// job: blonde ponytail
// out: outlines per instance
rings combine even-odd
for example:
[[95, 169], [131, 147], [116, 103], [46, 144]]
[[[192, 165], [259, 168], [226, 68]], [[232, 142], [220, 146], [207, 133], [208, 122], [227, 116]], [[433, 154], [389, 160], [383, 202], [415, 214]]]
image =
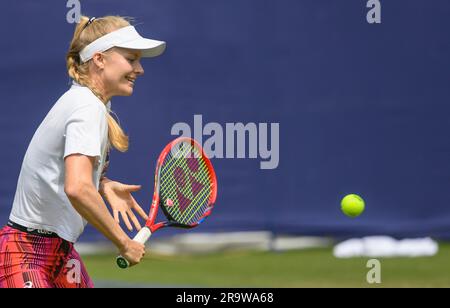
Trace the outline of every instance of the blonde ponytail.
[[[89, 17], [82, 16], [79, 24], [76, 26], [73, 38], [71, 42], [69, 50], [66, 56], [66, 65], [69, 76], [78, 83], [83, 86], [89, 87], [96, 96], [105, 103], [105, 99], [90, 81], [88, 75], [88, 62], [82, 64], [79, 54], [81, 50], [95, 40], [113, 31], [130, 25], [129, 21], [123, 17], [117, 16], [108, 16], [96, 19], [88, 25]], [[108, 130], [108, 135], [109, 141], [113, 147], [122, 152], [127, 152], [129, 145], [129, 138], [125, 134], [123, 130], [115, 119], [111, 116], [111, 112], [107, 114]]]
[[110, 113], [107, 115], [108, 127], [108, 133], [109, 139], [112, 145], [118, 150], [122, 152], [126, 152], [128, 149], [129, 144], [129, 140], [128, 136], [126, 136], [122, 129], [116, 120], [112, 117]]

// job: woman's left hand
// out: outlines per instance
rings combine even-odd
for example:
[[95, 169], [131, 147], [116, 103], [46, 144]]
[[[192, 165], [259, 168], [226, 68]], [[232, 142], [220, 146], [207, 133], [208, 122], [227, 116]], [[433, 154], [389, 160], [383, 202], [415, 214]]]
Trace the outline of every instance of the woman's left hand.
[[120, 224], [119, 213], [129, 231], [133, 230], [130, 220], [131, 220], [138, 231], [142, 228], [133, 211], [135, 211], [145, 220], [149, 219], [144, 211], [135, 200], [130, 193], [138, 191], [141, 187], [140, 185], [128, 185], [107, 179], [104, 179], [101, 183], [101, 188], [100, 190], [102, 195], [110, 205], [113, 211], [113, 216], [116, 222]]

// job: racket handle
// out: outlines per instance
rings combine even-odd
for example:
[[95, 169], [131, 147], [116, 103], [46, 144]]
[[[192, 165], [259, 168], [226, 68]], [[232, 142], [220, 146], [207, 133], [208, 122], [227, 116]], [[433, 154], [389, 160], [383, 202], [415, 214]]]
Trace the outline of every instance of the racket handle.
[[[133, 239], [133, 241], [136, 241], [142, 244], [145, 244], [152, 234], [149, 228], [147, 227], [143, 227]], [[116, 259], [117, 264], [120, 268], [125, 269], [129, 267], [130, 265], [129, 261], [122, 256], [120, 254]]]

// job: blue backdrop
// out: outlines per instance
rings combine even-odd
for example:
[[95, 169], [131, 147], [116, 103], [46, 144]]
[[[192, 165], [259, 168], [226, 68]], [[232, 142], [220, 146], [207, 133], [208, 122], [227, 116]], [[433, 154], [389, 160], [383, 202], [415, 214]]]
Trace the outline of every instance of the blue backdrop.
[[[147, 211], [152, 194], [154, 163], [162, 147], [172, 139], [170, 127], [179, 121], [193, 125], [194, 114], [202, 114], [204, 123], [280, 123], [280, 162], [277, 169], [260, 170], [260, 159], [213, 159], [219, 182], [219, 194], [214, 215], [195, 231], [267, 230], [282, 233], [346, 236], [388, 234], [400, 237], [427, 236], [450, 239], [450, 86], [450, 3], [446, 0], [422, 1], [410, 0], [382, 1], [382, 23], [374, 25], [366, 22], [366, 0], [189, 0], [92, 0], [81, 2], [83, 13], [90, 16], [116, 14], [135, 17], [138, 30], [145, 35], [168, 41], [167, 50], [163, 57], [142, 60], [146, 73], [137, 83], [133, 97], [113, 99], [113, 108], [131, 139], [131, 149], [127, 154], [113, 153], [109, 177], [128, 183], [144, 185], [135, 197]], [[0, 118], [0, 222], [5, 223], [8, 217], [23, 156], [35, 130], [59, 96], [67, 90], [69, 81], [65, 68], [65, 55], [75, 27], [66, 21], [66, 2], [59, 0], [38, 1], [21, 0], [2, 3], [0, 63], [0, 86], [2, 111]], [[358, 219], [349, 219], [340, 212], [340, 199], [347, 193], [358, 193], [366, 199], [367, 211]], [[89, 227], [82, 239], [89, 240], [104, 238]], [[157, 236], [172, 234], [168, 231]]]

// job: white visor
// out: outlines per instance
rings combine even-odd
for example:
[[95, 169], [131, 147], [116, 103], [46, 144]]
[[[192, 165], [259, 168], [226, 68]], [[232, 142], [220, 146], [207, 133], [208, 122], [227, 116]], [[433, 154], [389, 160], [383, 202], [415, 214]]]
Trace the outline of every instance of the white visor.
[[103, 52], [113, 47], [117, 47], [140, 50], [142, 51], [142, 57], [155, 57], [160, 55], [164, 52], [166, 44], [165, 42], [144, 38], [140, 35], [133, 26], [128, 26], [107, 34], [99, 38], [87, 46], [80, 52], [80, 56], [82, 63], [89, 61], [95, 53]]

